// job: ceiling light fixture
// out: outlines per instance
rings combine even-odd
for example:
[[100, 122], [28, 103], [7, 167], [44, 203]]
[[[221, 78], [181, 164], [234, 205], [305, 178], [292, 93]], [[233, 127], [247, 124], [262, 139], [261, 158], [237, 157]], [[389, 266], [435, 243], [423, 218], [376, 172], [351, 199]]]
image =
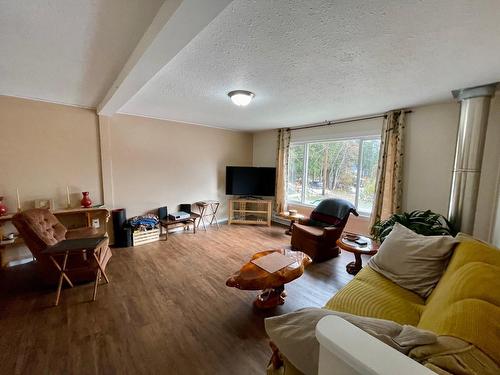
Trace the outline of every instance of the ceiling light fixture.
[[238, 106], [247, 106], [255, 96], [255, 94], [249, 91], [243, 90], [236, 90], [228, 93], [228, 95], [234, 104]]

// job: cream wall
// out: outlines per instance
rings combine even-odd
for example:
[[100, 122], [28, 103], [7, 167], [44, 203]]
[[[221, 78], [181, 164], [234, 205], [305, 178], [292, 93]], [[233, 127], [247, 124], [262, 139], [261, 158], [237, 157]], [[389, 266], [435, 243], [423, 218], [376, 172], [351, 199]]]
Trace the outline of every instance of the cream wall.
[[98, 121], [94, 110], [79, 108], [36, 101], [0, 96], [0, 195], [5, 196], [5, 203], [11, 212], [16, 210], [16, 186], [19, 190], [23, 209], [34, 207], [34, 199], [49, 198], [54, 199], [55, 207], [66, 207], [66, 186], [69, 185], [72, 192], [72, 205], [78, 208], [82, 191], [89, 191], [92, 199], [95, 203], [102, 203], [102, 196], [99, 147]]
[[440, 214], [447, 215], [448, 203], [459, 115], [459, 104], [450, 102], [414, 108], [412, 113], [408, 114], [404, 145], [405, 149], [403, 193], [403, 211], [409, 211], [420, 209], [430, 209]]
[[109, 119], [109, 149], [112, 173], [112, 185], [114, 207], [126, 207], [128, 216], [138, 215], [166, 204], [170, 211], [175, 211], [179, 203], [192, 203], [200, 200], [217, 199], [222, 203], [220, 219], [226, 218], [225, 171], [226, 165], [235, 165], [248, 166], [252, 164], [252, 135], [248, 133], [238, 132], [127, 115], [116, 115]]
[[276, 167], [277, 145], [278, 138], [277, 134], [277, 130], [270, 130], [268, 131], [263, 131], [257, 132], [253, 134], [253, 166], [262, 167]]
[[[459, 104], [453, 102], [417, 107], [408, 116], [405, 143], [405, 152], [403, 210], [408, 211], [419, 209], [429, 209], [447, 215], [455, 146], [459, 115]], [[484, 154], [474, 234], [481, 239], [494, 242], [500, 247], [500, 225], [496, 217], [500, 218], [500, 193], [499, 189], [500, 173], [500, 97], [492, 99]], [[263, 166], [275, 166], [277, 132], [275, 130], [254, 133], [253, 158], [254, 165]], [[362, 219], [351, 219], [353, 227], [360, 231], [367, 232], [368, 221]], [[358, 123], [351, 123], [347, 126], [356, 127]], [[303, 208], [305, 215], [310, 210]], [[328, 133], [322, 135], [328, 138]]]
[[[72, 190], [72, 207], [80, 207], [81, 191], [89, 191], [94, 204], [105, 202], [109, 208], [126, 207], [128, 216], [145, 213], [162, 205], [168, 205], [170, 210], [175, 211], [179, 203], [191, 203], [205, 199], [219, 199], [222, 203], [220, 219], [226, 218], [225, 165], [252, 165], [252, 134], [236, 132], [173, 122], [121, 115], [99, 119], [94, 110], [54, 104], [44, 102], [0, 96], [0, 195], [11, 212], [16, 211], [16, 187], [20, 192], [23, 209], [34, 207], [34, 199], [47, 198], [53, 199], [57, 208], [66, 207], [66, 185]], [[26, 258], [30, 254], [23, 245], [3, 251], [2, 263]], [[6, 233], [15, 229], [10, 224], [3, 228]]]
[[223, 204], [220, 218], [225, 218], [225, 165], [252, 165], [252, 134], [167, 121], [123, 115], [106, 118], [99, 133], [99, 120], [94, 110], [10, 97], [0, 96], [0, 127], [1, 131], [0, 164], [0, 195], [5, 197], [4, 202], [12, 212], [16, 210], [16, 187], [20, 192], [23, 209], [34, 207], [34, 199], [47, 198], [54, 199], [56, 207], [66, 207], [66, 185], [72, 190], [72, 205], [79, 208], [82, 191], [89, 191], [94, 204], [103, 203], [103, 189], [110, 197], [106, 202], [109, 207], [125, 207], [129, 216], [141, 214], [166, 203], [173, 211], [179, 203], [187, 203], [205, 199], [219, 199]]

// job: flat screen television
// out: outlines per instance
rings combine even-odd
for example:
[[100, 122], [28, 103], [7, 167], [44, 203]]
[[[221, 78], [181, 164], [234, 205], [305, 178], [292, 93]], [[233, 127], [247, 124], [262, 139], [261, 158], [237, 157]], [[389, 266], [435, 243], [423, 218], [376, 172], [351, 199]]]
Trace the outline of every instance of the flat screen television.
[[275, 190], [276, 168], [266, 167], [249, 167], [227, 166], [226, 169], [226, 194], [229, 195], [252, 196], [275, 196]]

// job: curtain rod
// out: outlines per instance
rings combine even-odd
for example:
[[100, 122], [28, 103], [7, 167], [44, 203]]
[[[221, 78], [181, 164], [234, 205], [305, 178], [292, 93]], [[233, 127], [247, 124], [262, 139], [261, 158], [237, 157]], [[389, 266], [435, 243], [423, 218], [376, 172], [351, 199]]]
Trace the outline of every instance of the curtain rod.
[[[378, 114], [369, 116], [359, 117], [348, 119], [340, 120], [334, 121], [336, 120], [326, 121], [321, 123], [301, 126], [297, 127], [293, 127], [289, 129], [292, 131], [297, 130], [314, 128], [345, 123], [352, 122], [360, 121], [364, 120], [380, 118], [387, 118], [387, 114], [383, 113], [385, 114]], [[414, 112], [411, 110], [405, 110], [404, 113], [406, 114]]]

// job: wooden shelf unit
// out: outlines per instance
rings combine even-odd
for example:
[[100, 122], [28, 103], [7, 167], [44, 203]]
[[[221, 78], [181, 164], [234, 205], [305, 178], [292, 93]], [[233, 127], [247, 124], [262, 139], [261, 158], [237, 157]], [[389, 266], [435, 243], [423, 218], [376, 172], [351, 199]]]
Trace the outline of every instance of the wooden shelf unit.
[[272, 208], [272, 200], [248, 199], [229, 199], [229, 212], [228, 223], [232, 224], [266, 225], [271, 226]]

